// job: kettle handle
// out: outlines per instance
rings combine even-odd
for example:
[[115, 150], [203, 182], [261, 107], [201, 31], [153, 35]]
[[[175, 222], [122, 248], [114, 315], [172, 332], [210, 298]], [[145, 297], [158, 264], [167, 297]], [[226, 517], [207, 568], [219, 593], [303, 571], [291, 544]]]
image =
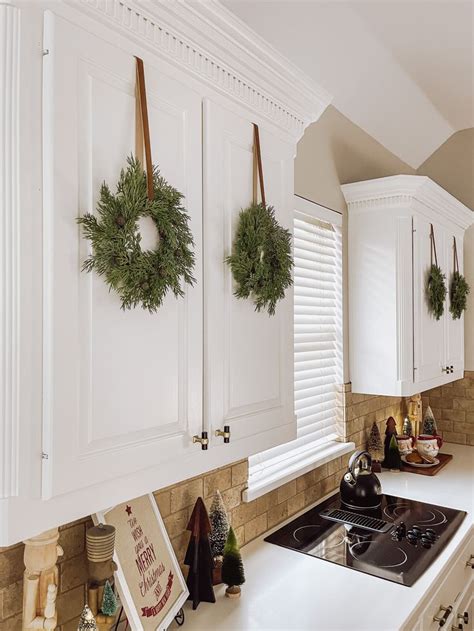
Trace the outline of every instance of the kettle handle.
[[369, 470], [371, 469], [372, 460], [371, 456], [369, 452], [365, 450], [359, 450], [353, 453], [351, 457], [348, 464], [348, 468], [352, 475], [355, 476], [355, 470], [362, 456], [366, 456]]

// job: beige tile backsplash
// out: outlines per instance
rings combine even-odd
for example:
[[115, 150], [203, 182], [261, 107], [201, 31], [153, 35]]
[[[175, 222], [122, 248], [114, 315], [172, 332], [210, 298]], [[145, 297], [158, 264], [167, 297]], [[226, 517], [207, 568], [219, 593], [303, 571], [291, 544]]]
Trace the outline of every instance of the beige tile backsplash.
[[466, 371], [463, 379], [426, 392], [422, 394], [423, 409], [430, 405], [436, 418], [438, 429], [445, 441], [462, 444], [474, 445], [474, 371]]
[[[189, 535], [186, 528], [191, 511], [197, 497], [202, 496], [209, 508], [214, 490], [220, 489], [231, 521], [241, 546], [259, 536], [336, 488], [347, 464], [348, 455], [325, 464], [249, 503], [241, 502], [242, 491], [247, 487], [248, 463], [244, 460], [166, 488], [158, 490], [154, 494], [178, 559], [182, 565]], [[60, 563], [60, 591], [58, 602], [60, 631], [76, 631], [78, 618], [84, 604], [86, 571], [84, 538], [86, 528], [92, 524], [88, 518], [61, 527], [60, 542], [66, 552]], [[357, 448], [364, 447], [373, 421], [379, 424], [382, 436], [387, 416], [394, 416], [400, 428], [406, 410], [403, 398], [371, 396], [350, 393], [350, 385], [345, 385], [338, 396], [338, 425], [344, 440], [353, 441]], [[431, 405], [446, 440], [474, 445], [474, 372], [470, 372], [463, 380], [423, 394], [423, 403]], [[0, 550], [0, 631], [21, 631], [21, 618], [23, 558], [23, 544]]]

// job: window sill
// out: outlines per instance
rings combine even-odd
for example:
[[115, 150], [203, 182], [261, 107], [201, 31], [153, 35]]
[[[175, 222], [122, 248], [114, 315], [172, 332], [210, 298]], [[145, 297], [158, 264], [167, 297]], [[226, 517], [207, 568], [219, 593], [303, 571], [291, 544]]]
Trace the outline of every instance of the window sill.
[[285, 461], [285, 465], [284, 474], [281, 470], [274, 474], [270, 473], [263, 475], [252, 483], [247, 489], [243, 491], [242, 498], [244, 502], [249, 502], [301, 476], [310, 471], [339, 457], [355, 450], [355, 444], [352, 442], [343, 442], [331, 441], [309, 452], [307, 450], [305, 454], [296, 453], [293, 458], [288, 458], [288, 455], [277, 457], [268, 462], [269, 468], [274, 464]]

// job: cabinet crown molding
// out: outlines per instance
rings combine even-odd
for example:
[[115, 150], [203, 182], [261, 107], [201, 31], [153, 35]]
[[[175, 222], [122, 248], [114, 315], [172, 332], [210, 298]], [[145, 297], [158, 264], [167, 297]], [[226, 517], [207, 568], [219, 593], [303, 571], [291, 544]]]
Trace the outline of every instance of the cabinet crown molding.
[[182, 0], [82, 0], [64, 0], [65, 4], [93, 16], [115, 30], [137, 39], [139, 43], [169, 59], [221, 92], [251, 109], [258, 115], [270, 120], [298, 140], [308, 125], [317, 120], [332, 100], [331, 95], [313, 82], [301, 71], [216, 0], [189, 2]]
[[380, 207], [389, 207], [398, 206], [403, 204], [411, 206], [417, 203], [436, 215], [443, 222], [453, 222], [463, 230], [467, 229], [474, 221], [474, 212], [436, 183], [427, 176], [409, 175], [392, 176], [342, 185], [342, 191], [350, 212], [364, 211], [375, 206]]

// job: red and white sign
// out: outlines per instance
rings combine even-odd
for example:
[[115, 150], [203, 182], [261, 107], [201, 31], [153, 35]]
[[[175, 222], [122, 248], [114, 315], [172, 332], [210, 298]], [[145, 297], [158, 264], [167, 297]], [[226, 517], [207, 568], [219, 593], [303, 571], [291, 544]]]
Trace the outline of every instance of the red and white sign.
[[116, 527], [115, 558], [118, 566], [117, 579], [119, 591], [130, 625], [134, 631], [160, 631], [167, 628], [187, 598], [188, 594], [187, 587], [160, 515], [153, 495], [146, 495], [96, 515], [94, 521], [110, 524]]

